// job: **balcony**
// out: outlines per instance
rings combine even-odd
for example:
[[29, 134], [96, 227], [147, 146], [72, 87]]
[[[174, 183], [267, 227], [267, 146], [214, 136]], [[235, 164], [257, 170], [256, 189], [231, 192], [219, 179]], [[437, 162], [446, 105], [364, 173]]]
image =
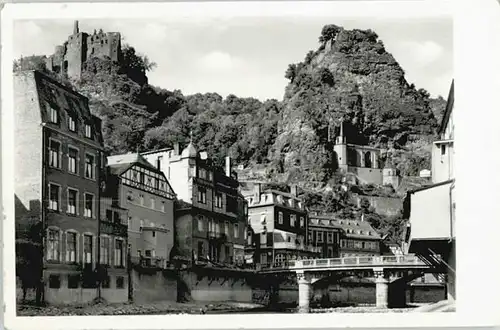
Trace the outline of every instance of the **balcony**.
[[220, 240], [225, 241], [227, 238], [226, 234], [221, 232], [212, 231], [208, 231], [207, 234], [207, 238], [210, 240]]
[[274, 249], [287, 249], [304, 251], [311, 252], [320, 252], [320, 248], [319, 247], [307, 246], [303, 244], [297, 244], [293, 242], [276, 242], [272, 245]]
[[105, 234], [124, 237], [127, 237], [128, 225], [117, 222], [113, 222], [105, 220], [101, 220], [100, 227], [102, 233]]

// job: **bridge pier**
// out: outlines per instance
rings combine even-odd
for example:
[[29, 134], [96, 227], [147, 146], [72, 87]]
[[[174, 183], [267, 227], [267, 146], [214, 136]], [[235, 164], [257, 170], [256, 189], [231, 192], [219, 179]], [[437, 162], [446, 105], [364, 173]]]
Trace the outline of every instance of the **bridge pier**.
[[299, 313], [307, 313], [309, 312], [311, 293], [311, 282], [307, 277], [306, 279], [305, 274], [301, 273], [297, 273], [298, 286], [299, 292]]
[[376, 287], [376, 308], [387, 308], [389, 305], [389, 279], [384, 273], [383, 269], [375, 269], [374, 271]]

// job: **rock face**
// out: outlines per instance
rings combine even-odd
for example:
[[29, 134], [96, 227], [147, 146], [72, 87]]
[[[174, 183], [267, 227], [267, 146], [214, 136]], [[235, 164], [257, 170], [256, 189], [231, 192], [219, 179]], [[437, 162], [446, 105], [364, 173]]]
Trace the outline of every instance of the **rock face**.
[[382, 42], [373, 31], [348, 30], [332, 25], [323, 27], [318, 50], [309, 52], [303, 62], [290, 65], [285, 76], [290, 79], [284, 97], [281, 116], [278, 126], [278, 135], [271, 151], [278, 171], [293, 173], [304, 179], [315, 181], [326, 181], [332, 176], [332, 148], [335, 132], [334, 127], [338, 128], [341, 121], [345, 121], [351, 129], [347, 133], [349, 141], [387, 148], [406, 148], [414, 141], [430, 138], [438, 125], [431, 108], [429, 94], [424, 90], [417, 90], [405, 80], [404, 72], [392, 55], [386, 51]]

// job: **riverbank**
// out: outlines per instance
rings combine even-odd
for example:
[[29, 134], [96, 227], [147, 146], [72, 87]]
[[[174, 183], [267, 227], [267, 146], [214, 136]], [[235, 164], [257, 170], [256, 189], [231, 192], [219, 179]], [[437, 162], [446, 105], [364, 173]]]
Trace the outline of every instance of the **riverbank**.
[[17, 316], [52, 316], [105, 315], [150, 315], [173, 314], [212, 314], [232, 312], [236, 313], [241, 312], [245, 312], [258, 311], [263, 309], [262, 305], [248, 303], [230, 302], [192, 302], [188, 303], [166, 302], [154, 302], [156, 303], [138, 304], [125, 303], [123, 304], [113, 304], [101, 303], [72, 306], [49, 306], [41, 307], [30, 305], [18, 305], [17, 312]]

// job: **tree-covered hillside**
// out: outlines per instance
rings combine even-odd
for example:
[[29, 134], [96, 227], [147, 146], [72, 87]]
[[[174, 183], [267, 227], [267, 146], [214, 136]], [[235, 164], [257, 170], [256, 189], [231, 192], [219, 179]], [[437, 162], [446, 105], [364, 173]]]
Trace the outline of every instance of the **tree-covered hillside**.
[[[346, 30], [335, 25], [326, 25], [321, 32], [317, 49], [309, 51], [302, 62], [288, 65], [284, 73], [289, 82], [282, 100], [261, 100], [230, 95], [224, 98], [216, 93], [185, 95], [179, 90], [170, 91], [148, 84], [147, 74], [156, 64], [130, 46], [123, 46], [123, 62], [115, 63], [109, 59], [91, 58], [85, 63], [82, 78], [78, 81], [69, 81], [63, 77], [59, 78], [90, 98], [91, 111], [103, 120], [103, 131], [107, 150], [112, 154], [130, 151], [155, 149], [171, 146], [176, 142], [186, 145], [192, 131], [194, 143], [199, 150], [205, 150], [221, 166], [227, 154], [247, 169], [265, 168], [274, 181], [293, 183], [305, 188], [311, 183], [320, 188], [305, 195], [308, 206], [317, 207], [351, 217], [371, 213], [354, 205], [348, 197], [354, 187], [345, 187], [334, 171], [332, 141], [342, 121], [351, 129], [346, 133], [351, 142], [365, 143], [386, 149], [403, 176], [416, 176], [422, 168], [430, 168], [430, 144], [445, 106], [444, 98], [432, 99], [427, 91], [417, 88], [405, 80], [404, 72], [394, 57], [387, 51], [375, 32], [368, 30]], [[45, 71], [44, 56], [33, 56], [14, 62], [14, 70], [36, 69]], [[371, 216], [378, 226], [386, 228], [386, 221], [378, 216]], [[388, 228], [388, 232], [400, 233], [400, 229]]]

